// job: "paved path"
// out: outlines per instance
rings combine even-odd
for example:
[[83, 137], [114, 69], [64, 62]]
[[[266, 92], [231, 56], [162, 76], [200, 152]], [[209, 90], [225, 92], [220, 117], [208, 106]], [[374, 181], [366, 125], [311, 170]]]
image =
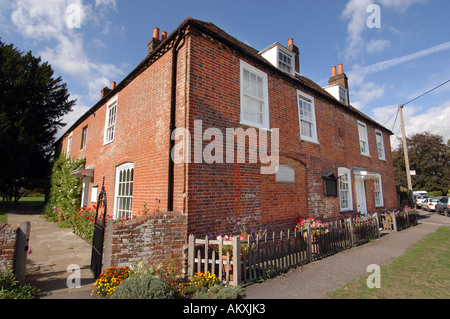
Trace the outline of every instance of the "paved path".
[[[86, 299], [95, 298], [90, 295], [93, 288], [94, 279], [90, 270], [91, 244], [82, 239], [71, 231], [71, 229], [64, 229], [60, 228], [54, 223], [48, 222], [40, 214], [36, 212], [36, 207], [32, 205], [20, 205], [8, 212], [8, 224], [16, 225], [27, 221], [31, 222], [30, 240], [29, 245], [31, 252], [27, 257], [27, 271], [26, 282], [34, 285], [42, 291], [37, 298], [44, 299]], [[81, 288], [75, 288], [69, 289], [67, 283], [69, 276], [74, 273], [66, 272], [69, 265], [79, 265], [81, 274]], [[74, 283], [76, 281], [72, 280], [70, 282]]]
[[245, 289], [247, 299], [322, 299], [327, 298], [327, 294], [342, 287], [348, 282], [352, 282], [367, 274], [367, 267], [372, 264], [383, 265], [392, 261], [403, 254], [416, 243], [420, 241], [426, 236], [434, 232], [441, 226], [450, 226], [450, 218], [441, 215], [419, 211], [419, 225], [400, 232], [387, 234], [375, 241], [358, 247], [353, 248], [315, 262], [307, 264], [300, 269], [291, 270], [287, 274], [256, 284], [252, 284]]

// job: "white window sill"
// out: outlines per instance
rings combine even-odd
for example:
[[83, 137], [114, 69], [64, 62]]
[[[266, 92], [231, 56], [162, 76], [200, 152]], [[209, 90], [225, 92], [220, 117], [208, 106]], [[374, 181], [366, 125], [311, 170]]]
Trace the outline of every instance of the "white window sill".
[[263, 130], [270, 132], [272, 132], [272, 129], [266, 127], [262, 125], [256, 123], [245, 121], [240, 121], [240, 123], [238, 124], [248, 127], [250, 127], [258, 129]]
[[320, 145], [320, 143], [318, 139], [312, 139], [305, 137], [300, 136], [299, 140], [300, 138], [300, 142], [301, 141], [309, 142], [315, 144]]

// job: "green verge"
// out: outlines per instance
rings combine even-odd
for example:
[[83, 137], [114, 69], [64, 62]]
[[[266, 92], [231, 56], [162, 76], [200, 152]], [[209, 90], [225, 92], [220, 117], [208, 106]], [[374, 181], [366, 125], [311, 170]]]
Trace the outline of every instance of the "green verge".
[[370, 274], [362, 277], [356, 282], [346, 284], [345, 286], [329, 294], [329, 297], [335, 299], [450, 299], [450, 227], [441, 227], [434, 233], [429, 235], [406, 252], [403, 256], [399, 257], [389, 264], [381, 267], [381, 288], [375, 288], [371, 289], [367, 287], [367, 280]]

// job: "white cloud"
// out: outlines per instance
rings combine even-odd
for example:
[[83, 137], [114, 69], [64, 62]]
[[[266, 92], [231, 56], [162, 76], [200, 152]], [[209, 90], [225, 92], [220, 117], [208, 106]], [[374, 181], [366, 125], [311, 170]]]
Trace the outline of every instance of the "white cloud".
[[376, 72], [380, 72], [391, 68], [401, 64], [415, 60], [426, 56], [446, 50], [450, 50], [450, 41], [432, 47], [427, 49], [421, 50], [417, 52], [405, 56], [379, 62], [369, 66], [358, 69], [365, 74], [371, 74]]
[[366, 44], [366, 50], [369, 54], [380, 53], [378, 52], [383, 52], [387, 49], [390, 48], [390, 41], [388, 40], [382, 40], [380, 39], [378, 40], [373, 39], [367, 43]]
[[[349, 61], [359, 58], [366, 48], [369, 53], [380, 52], [388, 47], [386, 40], [373, 40], [377, 42], [370, 41], [368, 45], [366, 44], [366, 40], [363, 36], [364, 31], [368, 30], [367, 21], [371, 13], [367, 11], [369, 5], [373, 4], [373, 0], [349, 0], [347, 3], [345, 8], [341, 14], [341, 19], [348, 20], [348, 24], [347, 29], [348, 33], [345, 51], [345, 58]], [[383, 15], [383, 9], [389, 8], [402, 13], [406, 11], [412, 4], [419, 3], [424, 3], [428, 0], [380, 0], [381, 7], [381, 18]], [[375, 43], [379, 46], [374, 46]]]
[[348, 74], [349, 78], [349, 85], [355, 93], [353, 93], [351, 98], [352, 102], [352, 105], [360, 109], [364, 107], [367, 103], [382, 97], [385, 91], [385, 85], [378, 85], [372, 82], [366, 82], [366, 77], [375, 73], [382, 72], [402, 64], [425, 57], [429, 55], [441, 52], [441, 51], [450, 50], [450, 41], [449, 41], [411, 54], [396, 58], [379, 62], [368, 66], [362, 66], [356, 63]]
[[347, 4], [344, 10], [341, 15], [341, 18], [349, 21], [347, 28], [348, 33], [346, 51], [346, 58], [351, 59], [357, 58], [361, 52], [364, 48], [364, 44], [365, 42], [362, 36], [363, 31], [367, 28], [367, 8], [372, 2], [372, 0], [350, 0]]
[[102, 6], [100, 5], [108, 6], [112, 6], [114, 8], [118, 7], [117, 6], [116, 0], [95, 0], [95, 6]]
[[[92, 24], [102, 27], [108, 25], [107, 14], [108, 8], [116, 9], [117, 5], [115, 0], [95, 0], [95, 9], [92, 4], [84, 5], [82, 0], [15, 0], [12, 6], [11, 21], [18, 31], [25, 37], [31, 39], [43, 47], [39, 53], [44, 61], [49, 61], [55, 71], [74, 77], [76, 81], [88, 88], [89, 92], [88, 96], [78, 97], [79, 103], [74, 107], [74, 111], [63, 119], [70, 125], [80, 116], [86, 112], [86, 105], [79, 101], [86, 100], [90, 104], [98, 100], [102, 87], [111, 85], [111, 79], [115, 79], [123, 73], [121, 69], [112, 64], [100, 62], [87, 53], [84, 46], [86, 32], [90, 32]], [[75, 6], [75, 17], [79, 22], [79, 28], [72, 26], [67, 20], [70, 15], [69, 6]], [[105, 28], [101, 31], [105, 34]]]
[[378, 85], [373, 82], [366, 82], [361, 85], [359, 90], [351, 97], [356, 101], [351, 103], [355, 107], [359, 109], [363, 108], [364, 106], [373, 101], [380, 98], [384, 95], [385, 91], [385, 85]]
[[[410, 105], [404, 107], [403, 112], [405, 124], [405, 130], [408, 137], [412, 135], [426, 131], [436, 134], [442, 135], [445, 143], [450, 137], [450, 127], [448, 124], [448, 120], [450, 117], [450, 100], [439, 106], [426, 108], [418, 106]], [[391, 139], [392, 148], [394, 149], [398, 146], [398, 142], [397, 138], [401, 138], [400, 118], [397, 113], [398, 107], [397, 105], [391, 105], [373, 109], [373, 116], [375, 120], [383, 125], [387, 128], [392, 130], [394, 134]]]

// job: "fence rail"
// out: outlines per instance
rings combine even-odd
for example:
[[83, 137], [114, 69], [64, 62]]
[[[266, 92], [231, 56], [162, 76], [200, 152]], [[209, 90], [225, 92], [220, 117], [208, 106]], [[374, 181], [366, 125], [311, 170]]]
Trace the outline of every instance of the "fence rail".
[[380, 227], [385, 231], [400, 231], [402, 230], [418, 224], [418, 220], [417, 213], [414, 209], [409, 211], [405, 211], [396, 213], [392, 212], [378, 214]]
[[[237, 285], [250, 282], [259, 279], [265, 279], [285, 272], [292, 268], [332, 255], [349, 248], [366, 243], [379, 237], [379, 216], [376, 214], [365, 219], [355, 218], [325, 223], [323, 227], [313, 228], [309, 225], [307, 229], [296, 229], [269, 235], [250, 237], [246, 240], [242, 240], [238, 235], [230, 241], [220, 240], [211, 240], [207, 237], [199, 240], [192, 235], [189, 236], [188, 267], [188, 274], [191, 278], [197, 272], [210, 272], [217, 275], [224, 284]], [[234, 256], [241, 256], [235, 259]]]

